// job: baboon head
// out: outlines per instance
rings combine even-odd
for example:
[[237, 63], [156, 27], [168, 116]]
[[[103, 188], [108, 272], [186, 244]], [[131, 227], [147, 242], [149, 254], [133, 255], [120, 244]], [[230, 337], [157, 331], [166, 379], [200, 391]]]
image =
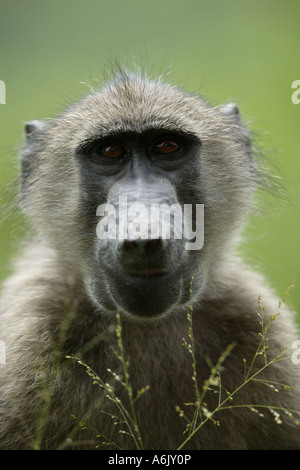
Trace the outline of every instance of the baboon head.
[[[230, 104], [214, 108], [200, 98], [157, 80], [151, 80], [124, 72], [96, 91], [71, 106], [57, 118], [44, 122], [32, 121], [26, 125], [27, 140], [22, 159], [22, 195], [24, 208], [32, 218], [39, 236], [55, 249], [63, 264], [82, 279], [89, 297], [100, 311], [112, 312], [118, 309], [125, 314], [147, 318], [153, 318], [171, 311], [189, 300], [189, 284], [193, 277], [193, 294], [201, 299], [210, 283], [210, 273], [233, 247], [235, 238], [250, 207], [256, 177], [249, 138], [241, 122], [236, 105]], [[204, 244], [197, 239], [204, 223]], [[204, 221], [200, 209], [204, 207]]]

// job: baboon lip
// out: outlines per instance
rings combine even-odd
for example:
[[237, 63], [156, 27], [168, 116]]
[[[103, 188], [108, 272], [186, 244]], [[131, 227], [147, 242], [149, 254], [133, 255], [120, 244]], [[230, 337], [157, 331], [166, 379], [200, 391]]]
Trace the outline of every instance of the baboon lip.
[[126, 274], [133, 277], [147, 278], [158, 277], [163, 276], [169, 274], [169, 271], [157, 268], [147, 268], [149, 269], [134, 270], [128, 271]]

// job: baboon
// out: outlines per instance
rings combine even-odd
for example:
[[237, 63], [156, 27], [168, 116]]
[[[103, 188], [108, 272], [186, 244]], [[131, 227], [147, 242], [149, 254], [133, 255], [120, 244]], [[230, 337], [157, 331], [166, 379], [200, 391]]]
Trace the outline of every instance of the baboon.
[[[261, 180], [259, 161], [253, 154], [251, 139], [234, 103], [214, 107], [201, 98], [165, 82], [163, 78], [152, 79], [124, 70], [117, 73], [100, 88], [69, 107], [56, 118], [26, 124], [26, 144], [21, 157], [20, 204], [32, 222], [33, 234], [15, 268], [15, 273], [3, 284], [0, 339], [6, 344], [6, 363], [0, 366], [0, 441], [2, 449], [295, 449], [300, 448], [299, 427], [299, 402], [300, 366], [292, 360], [291, 347], [297, 338], [296, 323], [284, 303], [280, 306], [277, 298], [260, 274], [253, 272], [239, 257], [236, 251], [245, 222], [255, 203], [255, 191]], [[197, 237], [197, 207], [204, 204], [204, 243], [201, 249], [186, 249], [187, 235], [175, 236], [175, 216], [170, 215], [171, 236], [151, 235], [149, 219], [145, 223], [149, 235], [134, 237], [123, 231], [123, 236], [97, 236], [97, 227], [106, 214], [97, 212], [100, 205], [116, 207], [116, 232], [130, 213], [117, 212], [124, 197], [129, 205], [142, 204], [147, 209], [156, 205], [192, 207], [191, 229]]]

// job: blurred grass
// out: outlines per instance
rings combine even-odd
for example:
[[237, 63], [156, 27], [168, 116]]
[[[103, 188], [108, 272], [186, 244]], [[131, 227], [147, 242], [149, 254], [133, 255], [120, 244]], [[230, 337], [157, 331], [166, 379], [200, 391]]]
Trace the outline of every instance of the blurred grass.
[[[262, 193], [260, 203], [266, 212], [254, 217], [246, 231], [243, 251], [245, 258], [265, 274], [281, 297], [292, 279], [296, 279], [296, 287], [290, 297], [290, 303], [300, 313], [300, 256], [298, 248], [300, 236], [300, 197], [298, 143], [300, 116], [300, 106], [291, 103], [291, 83], [300, 77], [298, 50], [300, 36], [299, 27], [300, 2], [296, 0], [285, 2], [278, 0], [199, 0], [105, 1], [53, 0], [49, 2], [37, 0], [0, 0], [0, 79], [6, 82], [6, 105], [0, 105], [0, 188], [3, 204], [13, 196], [13, 189], [9, 186], [18, 173], [18, 149], [23, 141], [23, 125], [28, 120], [54, 116], [67, 105], [87, 92], [87, 86], [81, 83], [94, 79], [102, 80], [114, 56], [129, 63], [134, 59], [148, 64], [147, 69], [155, 75], [171, 67], [169, 80], [191, 91], [200, 93], [213, 104], [233, 100], [238, 101], [243, 118], [251, 122], [251, 128], [263, 144], [266, 155], [275, 165], [271, 172], [281, 175], [289, 203]], [[27, 232], [23, 221], [13, 216], [2, 223], [0, 237], [0, 280], [8, 274], [10, 258], [16, 253], [18, 240]], [[2, 205], [2, 211], [16, 213]]]

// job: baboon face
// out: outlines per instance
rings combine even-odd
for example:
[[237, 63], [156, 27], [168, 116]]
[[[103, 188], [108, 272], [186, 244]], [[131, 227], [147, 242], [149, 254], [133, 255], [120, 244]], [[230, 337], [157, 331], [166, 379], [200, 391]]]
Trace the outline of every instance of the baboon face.
[[[82, 277], [89, 296], [96, 305], [107, 311], [119, 309], [124, 313], [145, 318], [154, 317], [172, 311], [174, 306], [186, 303], [189, 298], [189, 284], [193, 276], [193, 292], [199, 296], [204, 292], [211, 267], [230, 243], [236, 230], [249, 207], [255, 178], [248, 137], [242, 127], [235, 105], [212, 108], [202, 100], [158, 81], [149, 81], [135, 76], [123, 75], [97, 92], [74, 104], [56, 119], [45, 123], [32, 122], [27, 125], [27, 145], [23, 154], [23, 196], [25, 207], [32, 217], [38, 230], [58, 252], [66, 264], [70, 263]], [[195, 243], [203, 224], [203, 219], [197, 220], [197, 205], [204, 205], [204, 241], [196, 249], [186, 242]], [[187, 205], [190, 209], [189, 219], [184, 218]], [[186, 231], [185, 223], [190, 225], [190, 232]]]
[[[196, 165], [201, 145], [199, 139], [186, 133], [177, 133], [164, 128], [149, 127], [144, 131], [115, 132], [78, 148], [76, 155], [80, 166], [82, 183], [87, 191], [87, 197], [83, 202], [86, 211], [100, 202], [106, 202], [96, 212], [101, 216], [111, 210], [110, 218], [101, 219], [98, 225], [98, 239], [96, 243], [96, 254], [97, 266], [90, 279], [90, 288], [93, 298], [110, 309], [120, 307], [126, 312], [145, 317], [158, 315], [166, 311], [176, 303], [182, 300], [183, 272], [187, 273], [187, 280], [193, 273], [193, 268], [185, 249], [184, 233], [179, 233], [182, 226], [181, 207], [190, 200], [195, 201], [198, 195], [191, 189], [185, 198], [176, 187], [184, 187], [187, 175], [192, 178], [191, 169]], [[104, 275], [109, 291], [103, 296], [103, 276], [98, 275], [99, 268]], [[173, 212], [178, 207], [178, 218]], [[100, 190], [106, 197], [99, 197]]]

